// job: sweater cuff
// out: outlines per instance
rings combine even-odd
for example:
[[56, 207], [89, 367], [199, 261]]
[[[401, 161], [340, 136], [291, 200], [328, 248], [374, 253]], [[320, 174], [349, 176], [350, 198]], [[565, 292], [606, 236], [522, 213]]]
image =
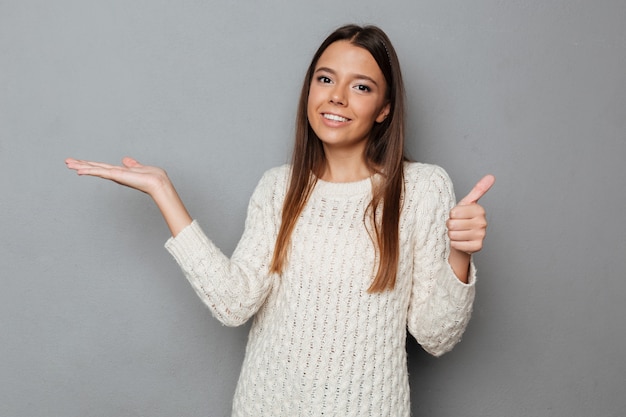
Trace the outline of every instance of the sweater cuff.
[[204, 247], [211, 246], [208, 239], [202, 230], [199, 224], [195, 219], [187, 226], [175, 237], [170, 237], [166, 242], [164, 246], [177, 262], [181, 266], [185, 265], [189, 259], [193, 257], [193, 255], [198, 253], [198, 247]]
[[468, 276], [468, 283], [464, 283], [457, 277], [449, 263], [447, 262], [442, 266], [438, 282], [444, 287], [453, 299], [460, 300], [469, 298], [471, 301], [475, 292], [476, 279], [476, 273], [477, 271], [472, 258], [470, 261]]

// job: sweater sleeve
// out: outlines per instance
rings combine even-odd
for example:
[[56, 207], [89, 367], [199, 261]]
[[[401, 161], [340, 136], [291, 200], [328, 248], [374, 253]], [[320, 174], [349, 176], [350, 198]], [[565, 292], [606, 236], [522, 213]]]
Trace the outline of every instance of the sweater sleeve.
[[276, 191], [277, 171], [273, 170], [265, 174], [257, 186], [250, 200], [243, 234], [230, 259], [205, 235], [196, 220], [175, 237], [168, 240], [165, 246], [175, 259], [197, 294], [219, 321], [228, 326], [237, 326], [243, 324], [258, 311], [271, 290], [275, 275], [268, 273], [278, 228], [278, 206]]
[[427, 191], [420, 199], [416, 215], [420, 223], [415, 235], [414, 250], [413, 280], [408, 315], [408, 329], [425, 350], [435, 356], [439, 356], [451, 350], [459, 341], [470, 319], [475, 292], [476, 272], [473, 260], [470, 264], [468, 284], [463, 283], [457, 278], [448, 262], [450, 247], [446, 224], [450, 209], [456, 204], [451, 181], [447, 174], [442, 168], [434, 166], [430, 176]]

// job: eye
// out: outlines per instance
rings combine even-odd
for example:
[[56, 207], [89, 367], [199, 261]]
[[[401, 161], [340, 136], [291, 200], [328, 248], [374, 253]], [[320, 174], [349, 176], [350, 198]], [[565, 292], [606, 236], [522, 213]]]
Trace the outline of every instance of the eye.
[[326, 76], [318, 76], [317, 79], [319, 82], [324, 83], [326, 84], [331, 82], [331, 79]]
[[370, 92], [371, 90], [371, 88], [369, 86], [361, 84], [357, 85], [355, 87], [358, 91], [365, 92]]

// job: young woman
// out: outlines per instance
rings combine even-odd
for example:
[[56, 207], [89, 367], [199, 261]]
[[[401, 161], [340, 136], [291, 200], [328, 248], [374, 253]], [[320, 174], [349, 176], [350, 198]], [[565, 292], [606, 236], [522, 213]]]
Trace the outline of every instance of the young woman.
[[115, 181], [149, 194], [162, 212], [173, 237], [165, 244], [202, 300], [223, 324], [236, 326], [254, 317], [233, 405], [233, 416], [410, 416], [405, 344], [406, 328], [428, 352], [439, 356], [452, 348], [460, 339], [470, 317], [474, 297], [475, 271], [469, 255], [481, 249], [487, 224], [484, 209], [476, 203], [495, 181], [488, 175], [456, 206], [450, 179], [438, 166], [408, 162], [404, 155], [404, 91], [398, 58], [387, 36], [378, 27], [349, 25], [337, 29], [320, 45], [306, 74], [299, 103], [295, 145], [291, 164], [267, 171], [251, 196], [244, 234], [230, 260], [212, 243], [188, 213], [163, 169], [143, 165], [127, 157], [121, 166], [69, 159], [65, 163], [80, 175], [92, 175]]

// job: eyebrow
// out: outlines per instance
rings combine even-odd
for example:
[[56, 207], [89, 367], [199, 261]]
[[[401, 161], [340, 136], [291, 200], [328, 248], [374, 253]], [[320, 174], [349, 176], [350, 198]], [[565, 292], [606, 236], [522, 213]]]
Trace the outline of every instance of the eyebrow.
[[[372, 83], [376, 86], [378, 86], [378, 84], [374, 79], [369, 76], [362, 74], [352, 74], [351, 76], [357, 79], [361, 79], [366, 80]], [[330, 68], [326, 67], [320, 67], [315, 70], [314, 74], [318, 73], [319, 72], [327, 72], [331, 74], [336, 75], [337, 73], [336, 71]]]

